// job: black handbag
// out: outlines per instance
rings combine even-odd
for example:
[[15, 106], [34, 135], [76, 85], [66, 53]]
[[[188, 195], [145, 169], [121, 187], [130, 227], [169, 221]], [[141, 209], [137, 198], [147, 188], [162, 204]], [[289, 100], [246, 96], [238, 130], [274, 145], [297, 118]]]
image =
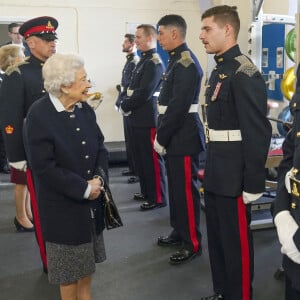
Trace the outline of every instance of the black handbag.
[[104, 211], [104, 221], [106, 229], [108, 230], [116, 228], [123, 226], [123, 224], [122, 220], [118, 211], [118, 209], [114, 201], [109, 187], [104, 178], [106, 178], [103, 170], [99, 170], [98, 168], [98, 173], [99, 171], [100, 175], [95, 175], [94, 178], [99, 178], [101, 184], [102, 190], [103, 209]]

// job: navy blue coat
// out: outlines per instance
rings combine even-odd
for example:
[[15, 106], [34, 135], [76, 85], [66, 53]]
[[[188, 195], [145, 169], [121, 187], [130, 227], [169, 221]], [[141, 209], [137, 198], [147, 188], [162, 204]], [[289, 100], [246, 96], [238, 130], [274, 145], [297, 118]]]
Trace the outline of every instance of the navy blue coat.
[[57, 112], [48, 95], [47, 95], [34, 103], [30, 109], [24, 125], [24, 139], [29, 162], [34, 178], [43, 236], [46, 241], [64, 244], [75, 244], [88, 243], [91, 239], [91, 226], [90, 207], [98, 208], [97, 231], [100, 232], [103, 228], [103, 220], [100, 200], [92, 201], [82, 198], [88, 185], [87, 180], [91, 179], [96, 172], [97, 167], [101, 166], [107, 173], [108, 152], [104, 146], [104, 137], [96, 121], [95, 113], [88, 104], [82, 102], [82, 108], [75, 106], [74, 112]]
[[26, 156], [24, 148], [22, 132], [23, 128], [23, 121], [27, 114], [29, 108], [33, 102], [42, 97], [45, 93], [42, 75], [42, 67], [44, 63], [33, 56], [30, 56], [26, 62], [22, 63], [14, 68], [14, 71], [6, 73], [4, 76], [0, 91], [0, 118], [1, 122], [0, 124], [5, 144], [7, 155], [9, 162], [16, 162], [26, 160]]

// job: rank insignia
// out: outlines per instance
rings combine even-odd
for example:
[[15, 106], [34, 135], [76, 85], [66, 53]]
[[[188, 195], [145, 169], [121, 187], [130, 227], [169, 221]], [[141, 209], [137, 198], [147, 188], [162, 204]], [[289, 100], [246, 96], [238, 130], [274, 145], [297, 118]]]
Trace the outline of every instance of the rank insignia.
[[211, 100], [212, 102], [216, 100], [217, 98], [222, 85], [222, 82], [218, 82], [216, 86], [213, 94], [211, 98]]
[[7, 125], [5, 128], [5, 133], [8, 134], [13, 134], [14, 130], [14, 129], [11, 125]]
[[223, 74], [219, 74], [219, 78], [222, 80], [228, 77], [227, 75]]

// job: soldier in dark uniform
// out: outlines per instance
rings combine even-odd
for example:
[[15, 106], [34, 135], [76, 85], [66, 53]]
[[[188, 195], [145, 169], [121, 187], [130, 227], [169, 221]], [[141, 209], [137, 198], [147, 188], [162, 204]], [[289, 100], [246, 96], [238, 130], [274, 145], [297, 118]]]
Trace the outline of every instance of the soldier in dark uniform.
[[136, 164], [138, 175], [140, 180], [141, 192], [146, 202], [141, 205], [141, 210], [148, 210], [161, 207], [166, 206], [166, 197], [165, 172], [163, 158], [153, 150], [154, 139], [156, 134], [157, 116], [157, 95], [159, 88], [160, 79], [164, 70], [164, 65], [156, 51], [156, 30], [152, 25], [142, 24], [137, 27], [135, 36], [135, 40], [137, 47], [141, 52], [141, 58], [132, 74], [132, 79], [127, 90], [127, 95], [121, 104], [121, 110], [124, 115], [129, 115], [130, 121], [132, 128], [134, 145], [134, 152], [136, 156]]
[[158, 21], [158, 40], [164, 50], [169, 51], [169, 60], [167, 69], [163, 76], [160, 94], [158, 100], [159, 115], [156, 139], [154, 145], [156, 151], [165, 156], [168, 178], [168, 184], [170, 211], [170, 222], [173, 230], [169, 236], [158, 238], [158, 246], [170, 246], [182, 244], [182, 248], [170, 257], [170, 264], [179, 264], [189, 261], [201, 253], [200, 210], [200, 201], [199, 188], [197, 182], [197, 176], [200, 166], [200, 153], [205, 150], [204, 131], [198, 112], [198, 105], [201, 82], [203, 74], [202, 70], [197, 59], [185, 43], [185, 39], [187, 26], [185, 21], [180, 15], [166, 15]]
[[[26, 176], [24, 172], [27, 168], [27, 161], [25, 153], [22, 134], [24, 117], [25, 118], [29, 108], [34, 102], [45, 94], [42, 75], [42, 67], [44, 63], [50, 56], [56, 52], [56, 41], [57, 37], [55, 31], [58, 26], [58, 21], [54, 18], [45, 16], [32, 19], [26, 22], [21, 26], [19, 31], [25, 39], [31, 51], [31, 55], [25, 62], [18, 65], [8, 73], [4, 77], [0, 92], [1, 103], [0, 104], [0, 110], [1, 128], [4, 135], [4, 141], [10, 166], [12, 167], [12, 181], [18, 184], [26, 185]], [[38, 227], [38, 215], [34, 214], [37, 239], [42, 241]], [[18, 229], [25, 231], [32, 228], [25, 227], [19, 220], [15, 219], [15, 224]], [[33, 212], [37, 211], [37, 205], [32, 198], [31, 201]], [[24, 199], [16, 199], [16, 206], [22, 206]], [[43, 259], [44, 269], [46, 269], [46, 261]], [[44, 247], [40, 243], [39, 247]]]
[[294, 119], [292, 129], [289, 131], [283, 144], [283, 152], [284, 156], [278, 168], [278, 184], [276, 196], [274, 203], [274, 221], [277, 229], [279, 240], [282, 246], [281, 251], [283, 254], [283, 268], [285, 272], [285, 278], [286, 282], [285, 291], [285, 300], [296, 300], [300, 299], [300, 232], [299, 228], [300, 220], [300, 178], [299, 174], [300, 166], [300, 145], [299, 141], [300, 131], [300, 71], [298, 65], [296, 90], [290, 103], [290, 109]]
[[[134, 41], [134, 35], [126, 33], [124, 37], [124, 41], [122, 45], [123, 52], [127, 53], [126, 58], [126, 62], [123, 68], [122, 72], [121, 85], [117, 85], [117, 89], [119, 93], [117, 100], [115, 104], [117, 110], [118, 110], [124, 97], [126, 97], [127, 93], [127, 89], [130, 83], [132, 72], [139, 60], [139, 56], [137, 55], [135, 42]], [[128, 179], [128, 183], [133, 183], [138, 182], [138, 177], [137, 179], [135, 168], [134, 155], [132, 147], [132, 132], [130, 122], [130, 118], [127, 116], [123, 116], [123, 122], [124, 132], [126, 151], [129, 169], [122, 172], [123, 176], [134, 175]]]
[[212, 72], [207, 86], [205, 95], [207, 118], [207, 146], [204, 182], [208, 245], [215, 295], [201, 298], [202, 299], [248, 300], [252, 298], [253, 262], [253, 250], [252, 235], [249, 227], [251, 219], [251, 202], [261, 197], [265, 189], [265, 163], [270, 143], [271, 133], [271, 126], [266, 117], [267, 109], [267, 100], [266, 85], [259, 71], [249, 58], [242, 54], [237, 43], [237, 38], [240, 26], [239, 18], [236, 8], [224, 5], [211, 8], [203, 13], [200, 38], [208, 54], [215, 54], [216, 65]]
[[[0, 128], [0, 172], [3, 173], [9, 174], [10, 172], [7, 159], [4, 142], [2, 132]], [[3, 81], [4, 71], [3, 74], [0, 68], [0, 70], [0, 86], [1, 88], [2, 79]], [[0, 121], [1, 123], [1, 119]]]

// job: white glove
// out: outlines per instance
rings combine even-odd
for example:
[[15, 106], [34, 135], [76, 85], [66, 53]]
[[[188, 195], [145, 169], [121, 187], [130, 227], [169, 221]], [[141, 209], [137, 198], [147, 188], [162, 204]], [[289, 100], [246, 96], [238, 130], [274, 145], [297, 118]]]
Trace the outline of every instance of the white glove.
[[25, 172], [27, 169], [27, 162], [25, 159], [24, 161], [12, 162], [14, 163], [9, 162], [9, 165], [18, 170], [23, 171]]
[[286, 255], [293, 261], [298, 264], [300, 264], [300, 253], [297, 248], [294, 242], [293, 237], [297, 230], [298, 230], [298, 226], [288, 210], [285, 210], [280, 212], [275, 216], [274, 221], [275, 225], [276, 225], [278, 237], [281, 244], [282, 245], [281, 252]]
[[288, 192], [289, 193], [291, 193], [291, 190], [290, 179], [293, 175], [292, 172], [293, 168], [287, 172], [285, 176], [285, 185]]
[[157, 140], [157, 136], [156, 135], [154, 142], [154, 149], [157, 153], [161, 155], [165, 155], [166, 154], [166, 150], [163, 146], [159, 144]]
[[124, 116], [129, 116], [132, 112], [131, 111], [125, 112], [123, 111], [121, 107], [119, 109], [120, 113]]
[[264, 193], [258, 193], [254, 194], [243, 191], [242, 195], [244, 204], [248, 204], [260, 198], [263, 194]]

